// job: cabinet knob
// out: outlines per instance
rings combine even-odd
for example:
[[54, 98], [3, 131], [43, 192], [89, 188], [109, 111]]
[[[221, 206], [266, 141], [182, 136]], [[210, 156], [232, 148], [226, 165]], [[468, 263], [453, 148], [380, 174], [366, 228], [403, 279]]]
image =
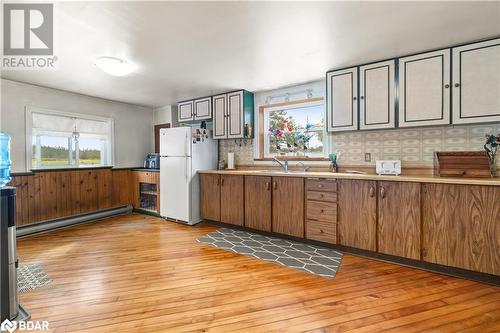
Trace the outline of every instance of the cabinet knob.
[[461, 85], [459, 83], [454, 83], [456, 84], [453, 86], [458, 87]]
[[381, 198], [385, 198], [386, 191], [384, 187], [382, 186], [381, 185], [380, 192]]
[[445, 84], [444, 88], [445, 87], [447, 89], [451, 86], [449, 84]]
[[324, 213], [324, 209], [322, 209], [321, 208], [320, 213]]
[[353, 97], [353, 100], [357, 100], [357, 97]]
[[275, 181], [273, 185], [275, 191], [277, 188], [277, 182]]
[[324, 198], [324, 194], [320, 194], [320, 198]]
[[266, 189], [268, 190], [272, 189], [270, 187], [270, 182], [266, 182]]
[[363, 100], [364, 98], [364, 96], [360, 96], [360, 99]]
[[224, 178], [222, 178], [221, 181], [221, 186], [225, 185], [224, 184]]
[[369, 190], [369, 197], [374, 197], [375, 195], [375, 189], [372, 185]]
[[320, 228], [320, 233], [323, 234], [325, 232], [321, 229]]

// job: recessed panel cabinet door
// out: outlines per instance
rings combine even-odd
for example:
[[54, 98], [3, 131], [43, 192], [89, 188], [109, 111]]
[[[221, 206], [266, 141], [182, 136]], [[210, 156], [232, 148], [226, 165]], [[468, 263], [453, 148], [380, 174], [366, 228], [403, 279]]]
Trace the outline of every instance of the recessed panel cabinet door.
[[450, 49], [443, 50], [410, 56], [399, 59], [399, 127], [405, 127], [435, 125], [446, 125], [450, 123]]
[[327, 111], [328, 131], [341, 131], [358, 130], [358, 105], [357, 101], [358, 91], [357, 85], [358, 75], [358, 71], [357, 67], [327, 73]]
[[420, 260], [421, 244], [421, 208], [420, 183], [386, 182], [378, 182], [378, 252], [418, 260]]
[[192, 101], [187, 101], [178, 103], [178, 120], [179, 122], [188, 121], [193, 119], [193, 101], [191, 100]]
[[372, 129], [395, 128], [395, 59], [389, 61], [381, 62], [360, 67], [360, 129]]
[[243, 138], [243, 91], [236, 92], [227, 94], [227, 119], [228, 117], [227, 126], [227, 138]]
[[245, 176], [245, 227], [270, 232], [271, 230], [271, 222], [272, 216], [271, 211], [272, 193], [271, 191], [272, 181], [271, 177], [255, 176]]
[[423, 260], [428, 262], [492, 274], [500, 276], [500, 186], [484, 186], [437, 184], [424, 184], [423, 189], [423, 224], [422, 228], [423, 240]]
[[377, 200], [376, 195], [376, 191], [377, 185], [376, 181], [354, 180], [338, 180], [338, 218], [337, 222], [338, 228], [338, 242], [343, 245], [372, 251], [376, 251]]
[[212, 116], [212, 98], [210, 97], [205, 97], [207, 98], [203, 98], [194, 100], [194, 119], [197, 120], [210, 119]]
[[217, 139], [227, 138], [227, 134], [226, 130], [227, 124], [227, 102], [226, 104], [227, 98], [227, 94], [220, 94], [222, 95], [213, 96], [213, 137]]
[[201, 218], [203, 219], [215, 221], [220, 221], [221, 198], [220, 181], [220, 175], [216, 174], [200, 174], [200, 210]]
[[300, 177], [273, 177], [272, 204], [272, 231], [278, 233], [298, 237], [304, 237], [304, 179]]
[[244, 222], [244, 190], [243, 185], [244, 177], [237, 175], [221, 175], [220, 184], [221, 193], [220, 198], [220, 203], [221, 211], [220, 209], [221, 222], [236, 225], [243, 226]]
[[456, 124], [486, 122], [500, 121], [500, 39], [488, 41], [452, 48], [453, 66], [453, 123]]

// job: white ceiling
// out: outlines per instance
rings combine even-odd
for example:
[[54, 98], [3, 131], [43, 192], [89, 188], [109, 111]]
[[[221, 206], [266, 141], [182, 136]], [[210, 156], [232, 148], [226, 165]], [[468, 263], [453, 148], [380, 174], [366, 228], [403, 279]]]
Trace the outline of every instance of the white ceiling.
[[[180, 100], [203, 96], [240, 88], [258, 91], [322, 78], [327, 70], [450, 45], [500, 35], [500, 2], [474, 2], [58, 2], [55, 6], [55, 53], [58, 57], [58, 69], [53, 71], [3, 71], [1, 77], [140, 105], [159, 106], [170, 104]], [[138, 68], [134, 74], [124, 77], [112, 77], [93, 66], [95, 58], [104, 55], [122, 57], [136, 64]]]

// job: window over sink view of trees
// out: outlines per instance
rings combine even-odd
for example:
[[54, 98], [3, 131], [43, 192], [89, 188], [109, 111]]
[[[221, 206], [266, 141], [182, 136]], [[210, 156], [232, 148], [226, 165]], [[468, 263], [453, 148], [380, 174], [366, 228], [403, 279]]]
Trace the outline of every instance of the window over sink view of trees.
[[320, 104], [316, 105], [288, 108], [266, 112], [266, 119], [268, 130], [266, 136], [266, 156], [274, 156], [278, 154], [317, 156], [324, 156], [324, 141], [325, 137], [324, 122], [324, 106]]

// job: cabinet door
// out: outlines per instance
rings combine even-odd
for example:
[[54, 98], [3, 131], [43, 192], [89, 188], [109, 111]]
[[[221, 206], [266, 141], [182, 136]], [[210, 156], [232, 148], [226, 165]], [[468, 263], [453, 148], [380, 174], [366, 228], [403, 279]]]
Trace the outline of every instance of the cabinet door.
[[420, 183], [384, 182], [378, 182], [378, 252], [403, 257], [420, 260], [421, 246], [421, 208]]
[[243, 176], [235, 175], [221, 175], [221, 209], [220, 213], [221, 217], [220, 221], [225, 223], [243, 226], [244, 222], [244, 201]]
[[376, 228], [377, 214], [376, 181], [354, 180], [338, 180], [338, 218], [337, 222], [338, 228], [338, 242], [343, 245], [367, 250], [376, 251]]
[[272, 210], [272, 231], [278, 233], [298, 237], [304, 237], [304, 182], [303, 178], [297, 177], [273, 177]]
[[358, 93], [358, 71], [357, 67], [327, 73], [327, 109], [328, 131], [341, 131], [358, 130], [358, 103], [357, 99]]
[[239, 92], [229, 93], [227, 95], [227, 138], [243, 138], [243, 91], [237, 91]]
[[434, 263], [497, 275], [500, 275], [500, 204], [500, 186], [484, 186], [433, 184], [424, 184], [423, 189], [423, 224], [422, 228], [423, 240], [423, 260]]
[[203, 98], [195, 100], [194, 101], [194, 119], [197, 120], [210, 119], [212, 116], [212, 98], [210, 97], [206, 97], [208, 98]]
[[178, 121], [181, 122], [185, 121], [189, 121], [193, 119], [193, 101], [184, 101], [186, 102], [182, 102], [178, 103]]
[[381, 62], [360, 67], [360, 129], [372, 129], [395, 128], [395, 59], [389, 61]]
[[452, 49], [453, 63], [453, 123], [456, 124], [486, 122], [500, 121], [500, 39], [466, 45]]
[[450, 123], [450, 49], [436, 51], [407, 57], [399, 59], [399, 127], [425, 126], [428, 125], [446, 125]]
[[201, 218], [203, 219], [215, 221], [220, 221], [221, 198], [220, 181], [220, 175], [214, 174], [200, 174], [200, 208]]
[[226, 132], [227, 124], [227, 111], [226, 113], [227, 105], [226, 101], [228, 96], [225, 94], [220, 94], [222, 95], [213, 96], [213, 137], [216, 139], [227, 138], [227, 130]]
[[271, 217], [272, 219], [271, 210], [271, 177], [255, 176], [245, 176], [245, 227], [270, 232], [271, 230]]

